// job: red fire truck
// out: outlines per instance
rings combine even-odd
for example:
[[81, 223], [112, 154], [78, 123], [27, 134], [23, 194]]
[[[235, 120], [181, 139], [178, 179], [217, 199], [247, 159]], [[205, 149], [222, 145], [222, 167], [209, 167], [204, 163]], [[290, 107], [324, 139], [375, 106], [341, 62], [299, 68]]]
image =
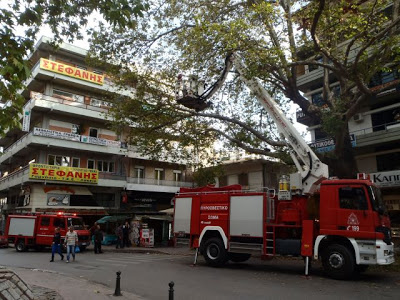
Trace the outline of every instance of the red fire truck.
[[[290, 181], [281, 183], [277, 197], [274, 192], [243, 192], [240, 186], [217, 188], [208, 187], [196, 189], [183, 189], [176, 195], [174, 215], [174, 234], [176, 238], [188, 238], [190, 247], [196, 248], [196, 261], [198, 250], [203, 254], [207, 263], [213, 266], [220, 266], [229, 260], [235, 262], [246, 261], [253, 252], [264, 258], [270, 258], [276, 255], [304, 256], [305, 260], [305, 272], [307, 276], [310, 258], [320, 259], [327, 274], [333, 278], [342, 279], [348, 278], [358, 271], [364, 271], [370, 264], [386, 265], [394, 262], [394, 248], [391, 239], [390, 222], [383, 203], [380, 191], [371, 181], [365, 178], [355, 179], [329, 179], [328, 166], [322, 163], [266, 91], [257, 78], [247, 78], [246, 73], [246, 66], [235, 53], [228, 57], [223, 75], [234, 65], [242, 80], [254, 94], [274, 121], [278, 130], [291, 150], [291, 156], [299, 172], [290, 175]], [[214, 90], [205, 95], [203, 87], [196, 82], [196, 77], [192, 77], [186, 84], [179, 75], [176, 93], [178, 102], [192, 109], [201, 110], [208, 106], [203, 103]]]
[[90, 243], [90, 232], [84, 228], [82, 219], [74, 214], [65, 214], [60, 212], [58, 213], [47, 213], [31, 215], [8, 215], [5, 231], [5, 235], [8, 239], [9, 244], [14, 244], [17, 251], [20, 252], [25, 251], [30, 248], [38, 248], [49, 247], [52, 245], [55, 228], [59, 227], [63, 239], [70, 226], [73, 226], [78, 235], [78, 244], [83, 251]]

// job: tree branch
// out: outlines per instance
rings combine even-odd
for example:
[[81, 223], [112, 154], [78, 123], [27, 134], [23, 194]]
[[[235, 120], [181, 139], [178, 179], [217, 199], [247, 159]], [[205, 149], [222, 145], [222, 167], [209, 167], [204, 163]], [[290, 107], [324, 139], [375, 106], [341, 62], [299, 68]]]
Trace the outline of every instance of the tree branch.
[[256, 148], [251, 147], [245, 144], [241, 141], [230, 136], [229, 136], [224, 132], [220, 130], [213, 128], [215, 129], [209, 129], [221, 135], [230, 141], [236, 144], [237, 146], [250, 153], [258, 154], [267, 156], [272, 157], [279, 158], [279, 156], [277, 153], [263, 150]]

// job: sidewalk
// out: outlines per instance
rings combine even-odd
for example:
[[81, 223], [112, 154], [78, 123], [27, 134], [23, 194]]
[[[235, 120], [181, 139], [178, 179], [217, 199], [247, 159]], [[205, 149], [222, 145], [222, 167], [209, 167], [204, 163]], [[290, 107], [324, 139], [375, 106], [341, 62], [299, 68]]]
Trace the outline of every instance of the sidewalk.
[[[194, 256], [195, 254], [195, 250], [191, 249], [187, 246], [177, 247], [157, 247], [149, 248], [133, 246], [120, 249], [116, 249], [115, 245], [102, 245], [102, 251], [106, 252], [125, 253], [145, 253], [156, 254], [179, 255], [183, 255]], [[93, 247], [91, 246], [85, 251], [93, 251]]]
[[144, 300], [141, 297], [121, 290], [122, 296], [118, 297], [113, 296], [114, 292], [115, 291], [103, 285], [91, 282], [81, 278], [75, 278], [55, 272], [45, 270], [33, 269], [11, 268], [24, 282], [30, 286], [37, 299], [44, 300], [58, 300], [93, 299], [104, 300], [108, 299], [129, 300]]

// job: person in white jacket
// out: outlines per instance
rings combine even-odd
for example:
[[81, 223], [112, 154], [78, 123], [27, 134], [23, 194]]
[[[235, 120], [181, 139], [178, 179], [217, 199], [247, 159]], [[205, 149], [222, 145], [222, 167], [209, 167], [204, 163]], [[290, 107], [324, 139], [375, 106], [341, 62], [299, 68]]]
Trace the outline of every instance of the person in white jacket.
[[69, 263], [70, 255], [72, 252], [73, 261], [75, 261], [75, 247], [78, 242], [78, 236], [76, 232], [74, 230], [73, 226], [71, 226], [70, 225], [69, 230], [66, 234], [65, 239], [65, 244], [67, 248], [67, 258], [66, 262]]

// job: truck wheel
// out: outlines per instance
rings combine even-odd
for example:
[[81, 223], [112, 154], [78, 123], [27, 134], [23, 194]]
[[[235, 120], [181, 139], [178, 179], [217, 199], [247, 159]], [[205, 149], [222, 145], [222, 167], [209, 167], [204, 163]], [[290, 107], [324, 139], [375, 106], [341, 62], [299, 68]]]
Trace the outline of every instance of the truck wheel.
[[228, 259], [227, 252], [221, 239], [219, 238], [210, 238], [205, 242], [204, 247], [203, 254], [205, 259], [208, 264], [214, 267], [219, 267], [223, 265], [227, 262]]
[[27, 247], [26, 249], [25, 242], [23, 240], [19, 240], [15, 245], [16, 251], [18, 252], [22, 252], [26, 251]]
[[322, 262], [324, 269], [329, 276], [335, 279], [347, 279], [351, 277], [354, 273], [355, 269], [355, 260], [353, 255], [348, 248], [342, 245], [334, 244], [329, 246], [323, 251], [322, 256]]
[[229, 252], [228, 255], [229, 260], [236, 263], [244, 262], [251, 258], [251, 254], [245, 253], [239, 253]]

